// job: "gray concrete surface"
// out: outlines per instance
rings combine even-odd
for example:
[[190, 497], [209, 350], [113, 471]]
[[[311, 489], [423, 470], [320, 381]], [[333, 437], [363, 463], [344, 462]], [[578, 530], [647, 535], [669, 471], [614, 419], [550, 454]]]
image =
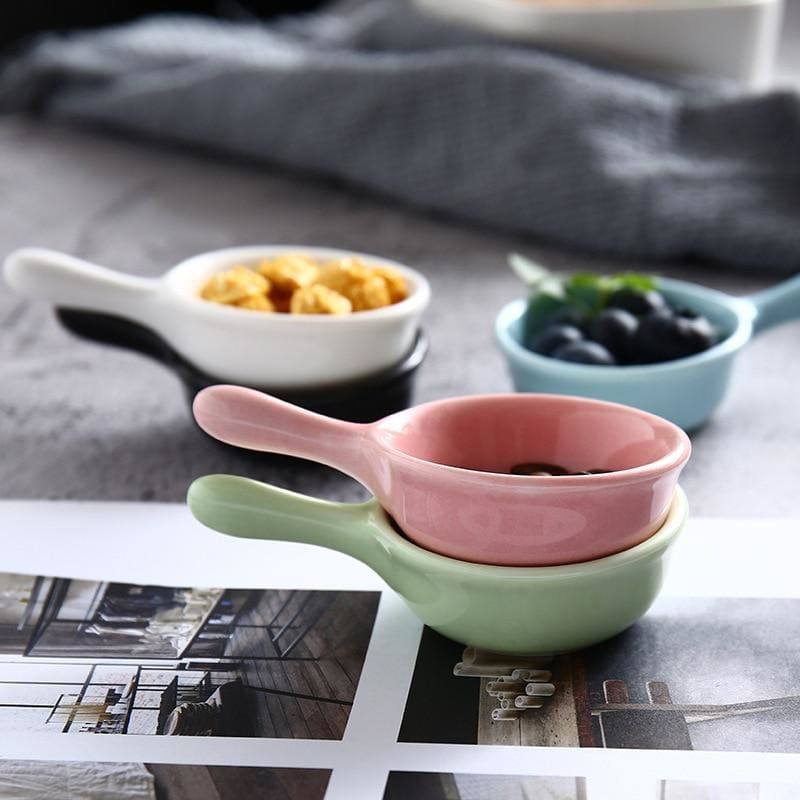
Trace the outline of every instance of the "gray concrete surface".
[[[508, 251], [522, 251], [558, 267], [621, 270], [654, 266], [600, 262], [494, 232], [464, 226], [310, 179], [89, 131], [63, 128], [20, 118], [0, 118], [0, 255], [27, 244], [54, 247], [132, 274], [157, 275], [191, 253], [238, 244], [280, 242], [327, 245], [383, 254], [419, 268], [431, 278], [435, 299], [425, 321], [433, 346], [418, 378], [418, 402], [458, 394], [510, 390], [510, 381], [492, 338], [492, 321], [501, 305], [520, 294], [520, 287], [504, 264]], [[78, 341], [60, 329], [47, 305], [18, 300], [4, 286], [0, 290], [0, 498], [60, 498], [182, 501], [191, 478], [214, 471], [243, 474], [325, 497], [347, 500], [364, 496], [357, 483], [320, 466], [248, 458], [216, 446], [194, 428], [180, 384], [168, 370], [140, 356]], [[707, 516], [797, 516], [795, 493], [800, 459], [800, 322], [765, 333], [741, 355], [729, 397], [710, 424], [694, 437], [695, 453], [683, 480], [695, 514]], [[692, 265], [658, 265], [661, 274], [695, 280], [737, 294], [763, 289], [779, 276], [756, 273], [740, 274]], [[796, 31], [800, 4], [792, 0], [789, 29]]]

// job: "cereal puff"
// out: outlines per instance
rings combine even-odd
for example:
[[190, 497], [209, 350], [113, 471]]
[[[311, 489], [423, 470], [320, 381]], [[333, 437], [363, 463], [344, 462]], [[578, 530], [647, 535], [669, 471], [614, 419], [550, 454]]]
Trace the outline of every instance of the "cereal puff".
[[371, 268], [371, 274], [382, 277], [386, 283], [389, 293], [391, 305], [401, 301], [408, 297], [408, 288], [404, 276], [396, 269], [386, 266], [377, 266]]
[[348, 298], [354, 287], [364, 282], [368, 276], [368, 271], [360, 259], [353, 257], [348, 257], [325, 263], [321, 266], [317, 282]]
[[265, 295], [258, 294], [249, 296], [235, 303], [235, 307], [256, 311], [272, 312], [276, 311], [276, 307], [269, 297]]
[[367, 266], [356, 256], [335, 259], [322, 263], [304, 254], [288, 252], [260, 262], [252, 267], [238, 265], [211, 276], [200, 290], [202, 299], [250, 310], [277, 313], [326, 314], [342, 315], [354, 312], [381, 308], [405, 300], [409, 293], [404, 276], [394, 268], [383, 266]]
[[349, 288], [348, 298], [351, 302], [354, 311], [370, 310], [390, 305], [391, 301], [389, 288], [385, 279], [378, 275], [368, 275], [365, 280]]
[[270, 284], [264, 277], [243, 266], [236, 266], [228, 270], [217, 273], [211, 277], [201, 290], [201, 297], [209, 301], [225, 304], [235, 304], [255, 295], [266, 295], [270, 289]]
[[270, 282], [276, 293], [290, 294], [297, 290], [311, 285], [316, 282], [319, 275], [319, 268], [315, 262], [301, 254], [289, 253], [278, 257], [261, 261], [258, 266], [258, 272]]
[[290, 312], [296, 314], [329, 314], [338, 315], [349, 314], [353, 308], [349, 299], [335, 291], [321, 284], [315, 284], [296, 291], [291, 297]]

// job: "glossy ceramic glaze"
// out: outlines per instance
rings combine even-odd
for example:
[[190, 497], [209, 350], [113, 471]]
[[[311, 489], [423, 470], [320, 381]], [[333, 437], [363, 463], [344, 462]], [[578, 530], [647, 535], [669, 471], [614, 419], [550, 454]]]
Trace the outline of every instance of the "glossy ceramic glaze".
[[[201, 254], [178, 264], [157, 280], [123, 274], [50, 250], [27, 248], [12, 253], [4, 263], [5, 279], [12, 289], [26, 296], [47, 300], [59, 306], [116, 315], [137, 322], [158, 334], [170, 347], [198, 370], [222, 380], [277, 389], [307, 389], [350, 381], [369, 376], [401, 361], [412, 350], [420, 325], [420, 317], [430, 300], [429, 282], [415, 270], [373, 255], [301, 245], [272, 245], [227, 249]], [[256, 264], [259, 260], [292, 251], [305, 253], [321, 261], [356, 255], [369, 264], [394, 267], [406, 277], [411, 292], [406, 300], [387, 307], [343, 316], [301, 315], [255, 312], [205, 301], [199, 297], [199, 289], [212, 274], [239, 264]]]
[[736, 356], [754, 334], [800, 316], [800, 275], [763, 292], [739, 299], [689, 282], [659, 279], [659, 288], [675, 307], [687, 307], [707, 317], [722, 335], [722, 340], [709, 350], [690, 357], [657, 364], [610, 367], [579, 364], [561, 361], [533, 353], [523, 346], [524, 318], [527, 302], [524, 298], [514, 301], [501, 310], [496, 321], [496, 338], [509, 366], [516, 391], [522, 392], [551, 392], [592, 397], [637, 407], [668, 419], [687, 430], [695, 429], [705, 422], [725, 396]]
[[[538, 566], [587, 561], [632, 547], [651, 535], [663, 523], [679, 474], [690, 454], [689, 438], [677, 427], [655, 416], [628, 407], [581, 398], [522, 394], [488, 395], [447, 399], [420, 405], [366, 425], [347, 423], [316, 415], [256, 391], [232, 386], [215, 386], [201, 391], [195, 399], [194, 412], [199, 426], [214, 437], [233, 445], [308, 458], [331, 465], [356, 478], [372, 491], [409, 538], [426, 549], [458, 559], [486, 564]], [[506, 474], [513, 465], [530, 461], [560, 464], [570, 471], [596, 469], [613, 470], [606, 475], [539, 477]]]
[[195, 480], [188, 493], [189, 508], [198, 520], [217, 531], [240, 537], [302, 542], [330, 548], [355, 557], [375, 570], [406, 602], [422, 622], [458, 642], [500, 653], [532, 655], [572, 651], [602, 641], [624, 630], [647, 611], [661, 588], [668, 551], [683, 527], [688, 513], [685, 495], [677, 488], [662, 528], [644, 542], [616, 555], [580, 564], [556, 567], [522, 568], [489, 566], [464, 562], [442, 557], [417, 547], [396, 531], [376, 500], [357, 505], [332, 503], [309, 498], [243, 478], [215, 474]]

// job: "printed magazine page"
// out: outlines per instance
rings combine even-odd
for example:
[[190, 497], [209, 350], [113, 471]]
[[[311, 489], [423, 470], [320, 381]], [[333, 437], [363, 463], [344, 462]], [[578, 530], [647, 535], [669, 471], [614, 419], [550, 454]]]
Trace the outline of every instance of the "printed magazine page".
[[800, 797], [800, 586], [796, 578], [798, 520], [692, 520], [676, 548], [663, 592], [646, 616], [614, 639], [576, 653], [534, 657], [504, 656], [457, 644], [419, 622], [402, 600], [367, 567], [339, 553], [301, 545], [232, 539], [202, 527], [183, 506], [150, 504], [2, 502], [0, 523], [7, 542], [0, 573], [0, 798], [102, 798], [106, 800], [239, 800], [243, 797], [400, 800], [617, 800], [788, 800]]

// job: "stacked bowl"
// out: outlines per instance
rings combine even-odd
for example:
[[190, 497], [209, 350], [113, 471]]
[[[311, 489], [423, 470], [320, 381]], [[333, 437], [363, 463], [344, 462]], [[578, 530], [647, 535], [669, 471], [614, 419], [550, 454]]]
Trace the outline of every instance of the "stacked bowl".
[[424, 622], [444, 635], [466, 644], [501, 653], [534, 655], [571, 651], [601, 641], [627, 628], [647, 610], [661, 589], [667, 554], [687, 519], [687, 503], [676, 481], [691, 452], [687, 435], [674, 424], [643, 411], [611, 403], [569, 396], [525, 394], [461, 397], [424, 404], [364, 425], [326, 418], [249, 388], [220, 385], [202, 390], [193, 402], [196, 421], [207, 433], [231, 445], [313, 459], [342, 470], [364, 484], [376, 496], [364, 504], [338, 504], [312, 499], [242, 478], [220, 475], [202, 477], [191, 486], [188, 499], [193, 514], [208, 527], [234, 536], [306, 542], [345, 552], [374, 568]]
[[[676, 481], [691, 452], [687, 435], [676, 425], [651, 413], [611, 402], [559, 394], [507, 394], [452, 398], [409, 408], [413, 374], [426, 352], [419, 320], [431, 297], [428, 282], [419, 272], [378, 257], [324, 248], [261, 246], [208, 252], [179, 263], [158, 280], [128, 276], [50, 250], [24, 249], [5, 259], [5, 279], [18, 293], [56, 303], [63, 324], [84, 336], [148, 353], [164, 361], [184, 379], [199, 426], [217, 440], [241, 448], [315, 460], [342, 470], [364, 484], [375, 496], [364, 504], [338, 504], [312, 499], [238, 477], [212, 474], [191, 485], [188, 501], [193, 514], [209, 527], [235, 536], [305, 542], [342, 551], [368, 564], [404, 599], [421, 620], [443, 634], [471, 646], [506, 654], [552, 654], [581, 648], [623, 631], [648, 609], [661, 587], [667, 554], [686, 521], [687, 503]], [[343, 314], [296, 310], [294, 293], [287, 309], [276, 305], [285, 299], [259, 271], [297, 250], [319, 277], [333, 264], [357, 260], [402, 288], [388, 305], [358, 307], [355, 295], [336, 299], [351, 305]], [[239, 308], [205, 295], [208, 286], [225, 292], [235, 276], [266, 286], [270, 294], [245, 297]], [[311, 286], [302, 286], [304, 302], [317, 295]], [[333, 291], [322, 281], [321, 297]]]
[[[54, 303], [63, 326], [83, 338], [140, 352], [158, 360], [180, 377], [190, 402], [201, 388], [226, 381], [263, 389], [299, 405], [340, 418], [361, 421], [373, 420], [410, 405], [416, 372], [427, 352], [427, 340], [419, 321], [430, 300], [430, 287], [424, 276], [409, 267], [378, 256], [340, 249], [292, 245], [258, 245], [205, 252], [178, 263], [158, 279], [132, 276], [55, 251], [41, 248], [24, 248], [9, 254], [4, 263], [4, 279], [17, 294]], [[351, 260], [403, 276], [408, 296], [388, 306], [346, 315], [323, 314], [265, 313], [206, 300], [201, 295], [202, 287], [216, 276], [244, 267], [256, 268], [260, 262], [298, 255], [320, 263]]]

